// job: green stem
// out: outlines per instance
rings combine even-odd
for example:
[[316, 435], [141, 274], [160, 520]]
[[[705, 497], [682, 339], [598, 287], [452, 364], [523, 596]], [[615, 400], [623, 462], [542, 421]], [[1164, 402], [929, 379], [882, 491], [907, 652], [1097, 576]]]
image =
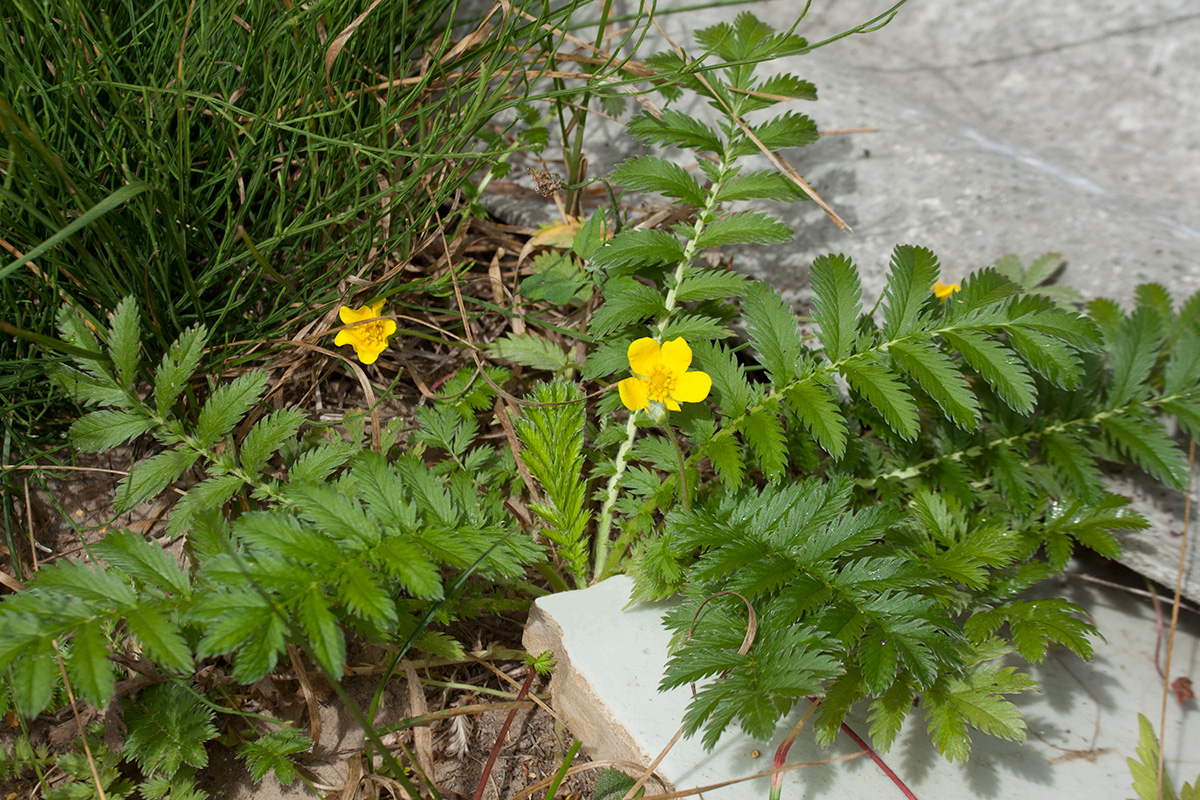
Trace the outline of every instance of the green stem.
[[1191, 399], [1191, 393], [1179, 393], [1171, 396], [1152, 398], [1099, 412], [1089, 417], [1066, 420], [1056, 424], [995, 440], [931, 458], [913, 465], [882, 474], [870, 479], [857, 479], [856, 484], [867, 489], [874, 488], [879, 482], [891, 479], [905, 480], [916, 477], [933, 465], [946, 461], [961, 461], [965, 458], [974, 458], [993, 448], [1025, 442], [1031, 442], [1045, 435], [1098, 425], [1103, 419], [1130, 413], [1139, 409], [1176, 401], [1182, 399]]
[[560, 785], [578, 752], [582, 744], [580, 740], [576, 739], [571, 746], [562, 763], [556, 773], [550, 786], [549, 786], [545, 795], [545, 800], [553, 800], [557, 794]]
[[688, 483], [686, 479], [686, 467], [684, 457], [676, 436], [668, 418], [664, 428], [676, 454], [679, 471], [679, 492], [685, 511], [690, 511], [690, 503]]
[[[570, 587], [562, 576], [549, 562], [545, 562], [536, 565], [536, 569], [551, 586], [555, 592], [569, 591]], [[582, 588], [581, 586], [576, 588]]]
[[607, 485], [606, 496], [602, 509], [595, 545], [594, 583], [606, 576], [607, 561], [614, 506], [617, 498], [619, 483], [628, 463], [628, 456], [637, 433], [636, 420], [638, 412], [630, 412], [626, 427], [626, 439], [621, 445], [617, 453], [614, 472]]
[[[677, 306], [677, 290], [684, 276], [684, 271], [694, 260], [699, 249], [697, 245], [704, 230], [718, 210], [717, 196], [722, 184], [721, 180], [712, 184], [708, 191], [704, 207], [697, 216], [693, 234], [689, 239], [674, 274], [671, 288], [668, 291], [664, 304], [664, 313], [658, 323], [658, 339], [661, 340], [667, 325]], [[719, 175], [724, 176], [729, 165], [727, 157], [722, 156], [719, 166]]]
[[[573, 111], [573, 119], [575, 123], [575, 140], [572, 146], [567, 148], [566, 156], [569, 186], [567, 190], [566, 207], [567, 213], [577, 216], [581, 214], [580, 204], [581, 190], [578, 186], [586, 180], [582, 167], [582, 154], [587, 116], [591, 95], [585, 85], [578, 109]], [[613, 0], [604, 0], [598, 25], [595, 46], [597, 50], [601, 50]]]

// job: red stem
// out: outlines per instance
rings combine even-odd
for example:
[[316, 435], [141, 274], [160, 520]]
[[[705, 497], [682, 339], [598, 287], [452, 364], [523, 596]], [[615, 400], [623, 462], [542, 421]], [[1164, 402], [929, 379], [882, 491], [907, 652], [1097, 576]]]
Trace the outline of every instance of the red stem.
[[845, 723], [842, 723], [841, 728], [860, 748], [864, 750], [875, 763], [892, 781], [908, 800], [918, 800], [912, 792], [896, 774], [892, 771], [875, 751]]
[[[499, 732], [495, 743], [483, 770], [473, 800], [481, 800], [488, 779], [496, 761], [510, 726], [518, 710], [517, 708], [512, 708], [507, 716]], [[517, 696], [518, 702], [525, 698], [537, 673], [531, 665], [527, 676]]]

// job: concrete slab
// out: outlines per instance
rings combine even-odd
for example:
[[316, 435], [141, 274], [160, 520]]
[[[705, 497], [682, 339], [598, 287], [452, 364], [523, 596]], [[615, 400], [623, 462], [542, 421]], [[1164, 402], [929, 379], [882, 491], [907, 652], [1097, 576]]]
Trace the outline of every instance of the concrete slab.
[[[830, 252], [847, 253], [859, 267], [868, 306], [883, 292], [889, 254], [897, 242], [927, 246], [940, 256], [946, 279], [956, 279], [1012, 251], [1027, 264], [1042, 253], [1057, 251], [1068, 260], [1060, 281], [1090, 298], [1104, 295], [1128, 304], [1138, 283], [1159, 282], [1180, 301], [1200, 289], [1200, 116], [1200, 12], [1192, 0], [1074, 0], [1056, 3], [1020, 0], [985, 7], [973, 0], [912, 0], [881, 30], [844, 39], [803, 57], [781, 60], [768, 68], [791, 71], [817, 84], [821, 100], [797, 105], [824, 130], [879, 125], [879, 132], [828, 136], [809, 148], [784, 154], [851, 225], [854, 233], [842, 233], [811, 203], [775, 209], [797, 234], [787, 246], [727, 248], [736, 268], [774, 285], [803, 312], [809, 303], [808, 267], [814, 257]], [[1128, 538], [1126, 564], [1166, 585], [1173, 585], [1178, 563], [1178, 541], [1168, 533], [1182, 529], [1182, 498], [1145, 486], [1132, 486], [1140, 510], [1155, 522], [1154, 530]], [[797, 31], [811, 41], [824, 40], [875, 16], [892, 5], [884, 0], [816, 1]], [[593, 175], [601, 175], [641, 148], [614, 124], [593, 119], [586, 147]], [[736, 6], [661, 15], [660, 22], [676, 43], [693, 48], [692, 31], [733, 17], [743, 9]], [[753, 4], [748, 9], [780, 30], [790, 27], [801, 4], [777, 1]], [[1193, 547], [1185, 572], [1187, 597], [1200, 602], [1200, 558]], [[550, 203], [506, 207], [501, 213], [526, 221], [554, 214]], [[706, 103], [693, 100], [677, 107], [699, 117], [713, 118]], [[639, 54], [666, 46], [653, 30]], [[662, 0], [658, 9], [678, 7], [686, 0]], [[623, 11], [635, 11], [639, 0], [624, 0]]]
[[[1031, 670], [1044, 692], [1016, 697], [1031, 732], [1023, 745], [978, 734], [968, 763], [950, 764], [928, 742], [919, 710], [910, 718], [893, 749], [882, 758], [919, 798], [1052, 798], [1088, 800], [1129, 796], [1131, 780], [1125, 758], [1135, 755], [1139, 711], [1158, 723], [1162, 687], [1154, 663], [1156, 620], [1149, 603], [1114, 590], [1074, 581], [1049, 587], [1055, 595], [1067, 597], [1089, 608], [1108, 641], [1098, 643], [1094, 660], [1087, 664], [1068, 652], [1053, 649], [1044, 663]], [[660, 694], [655, 688], [666, 662], [669, 633], [660, 625], [664, 604], [643, 604], [624, 610], [632, 584], [621, 575], [588, 589], [547, 596], [536, 601], [524, 637], [529, 652], [553, 651], [559, 660], [551, 685], [554, 705], [594, 758], [615, 758], [649, 764], [677, 731], [691, 692], [685, 687]], [[659, 775], [681, 790], [769, 770], [775, 749], [806, 709], [800, 707], [780, 724], [770, 742], [756, 742], [736, 731], [728, 731], [711, 754], [696, 740], [681, 740], [660, 763]], [[852, 761], [816, 766], [786, 774], [784, 796], [790, 800], [903, 796], [888, 777], [865, 756]], [[1191, 782], [1200, 770], [1200, 716], [1169, 699], [1165, 753], [1168, 773]], [[1174, 645], [1173, 675], [1196, 675], [1200, 668], [1200, 623], [1186, 615]], [[816, 747], [810, 732], [801, 732], [787, 759], [792, 764], [857, 753], [860, 748], [842, 734], [827, 751]], [[709, 800], [737, 800], [766, 797], [769, 785], [766, 777], [703, 793]], [[865, 712], [850, 717], [850, 727], [865, 736]]]

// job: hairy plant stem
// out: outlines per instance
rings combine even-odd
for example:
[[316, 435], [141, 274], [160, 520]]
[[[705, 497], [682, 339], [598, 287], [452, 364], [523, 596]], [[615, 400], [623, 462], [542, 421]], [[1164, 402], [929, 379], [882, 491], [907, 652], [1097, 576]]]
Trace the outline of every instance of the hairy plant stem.
[[[678, 288], [684, 276], [684, 271], [694, 260], [699, 249], [697, 245], [704, 229], [711, 221], [718, 208], [717, 196], [723, 183], [719, 181], [713, 183], [708, 190], [705, 205], [697, 217], [693, 232], [680, 259], [673, 276], [673, 280], [664, 302], [664, 312], [657, 325], [658, 333], [657, 338], [661, 340], [667, 325], [677, 306], [677, 296]], [[723, 155], [719, 165], [719, 174], [723, 177], [729, 166], [729, 158]]]
[[[610, 478], [602, 511], [595, 547], [594, 583], [607, 576], [607, 561], [613, 512], [619, 488], [619, 482], [627, 465], [627, 456], [636, 435], [636, 412], [632, 412], [627, 423], [627, 438], [617, 453], [616, 470]], [[664, 312], [657, 325], [657, 339], [662, 340], [667, 325], [677, 306], [677, 290], [684, 276], [684, 271], [693, 261], [698, 250], [697, 244], [705, 227], [709, 224], [718, 207], [717, 196], [721, 185], [719, 181], [713, 183], [709, 189], [704, 207], [698, 215], [691, 235], [674, 273], [673, 280], [664, 302]], [[679, 461], [680, 469], [679, 477], [681, 498], [686, 509], [691, 506], [686, 481], [686, 462], [669, 421], [663, 426], [673, 445]], [[720, 162], [720, 174], [724, 175], [728, 167], [728, 159], [723, 156]]]
[[606, 571], [613, 512], [619, 489], [619, 482], [628, 464], [628, 456], [637, 433], [636, 422], [638, 412], [634, 411], [630, 413], [626, 426], [626, 439], [621, 445], [617, 453], [614, 472], [607, 485], [605, 501], [602, 508], [595, 546], [595, 557], [593, 573], [593, 584], [606, 577]]

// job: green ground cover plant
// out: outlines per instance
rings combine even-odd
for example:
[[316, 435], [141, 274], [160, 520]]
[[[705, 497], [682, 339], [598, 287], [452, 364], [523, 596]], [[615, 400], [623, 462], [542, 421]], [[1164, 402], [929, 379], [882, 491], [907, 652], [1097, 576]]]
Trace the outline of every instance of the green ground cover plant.
[[[1188, 469], [1166, 423], [1200, 432], [1200, 294], [1177, 306], [1164, 286], [1143, 285], [1131, 310], [1104, 299], [1084, 304], [1048, 282], [1060, 264], [1049, 256], [1026, 268], [1009, 258], [947, 286], [935, 253], [910, 243], [892, 250], [884, 296], [866, 308], [857, 265], [834, 253], [813, 262], [811, 314], [799, 318], [774, 288], [700, 260], [703, 250], [734, 244], [783, 245], [794, 232], [747, 201], [823, 202], [775, 153], [817, 141], [815, 122], [785, 103], [815, 99], [817, 87], [793, 74], [762, 75], [761, 64], [817, 48], [792, 31], [776, 32], [749, 14], [696, 33], [692, 55], [678, 46], [635, 62], [598, 59], [603, 23], [584, 88], [567, 90], [556, 48], [570, 14], [507, 13], [497, 23], [509, 43], [458, 48], [442, 24], [457, 5], [399, 4], [390, 25], [356, 27], [350, 11], [319, 8], [253, 18], [217, 4], [185, 25], [205, 46], [152, 78], [122, 78], [114, 60], [131, 18], [169, 8], [39, 26], [40, 34], [88, 43], [71, 69], [91, 70], [83, 99], [47, 89], [0, 104], [9, 144], [4, 229], [22, 233], [4, 283], [32, 294], [7, 346], [42, 346], [37, 367], [83, 410], [68, 435], [75, 450], [100, 453], [140, 442], [152, 449], [118, 484], [114, 511], [125, 512], [182, 484], [165, 527], [181, 554], [126, 529], [89, 544], [87, 558], [42, 568], [0, 603], [0, 658], [10, 703], [23, 718], [75, 699], [102, 710], [117, 701], [137, 710], [120, 757], [92, 736], [60, 767], [77, 778], [62, 795], [192, 798], [222, 700], [198, 687], [197, 665], [218, 663], [239, 686], [256, 683], [301, 647], [362, 724], [383, 771], [413, 797], [439, 795], [412, 757], [392, 757], [376, 721], [382, 689], [411, 653], [461, 660], [465, 649], [445, 626], [628, 572], [639, 600], [681, 597], [666, 622], [678, 635], [663, 687], [703, 682], [682, 722], [711, 748], [731, 725], [764, 739], [796, 704], [819, 697], [815, 736], [829, 743], [852, 706], [867, 704], [873, 745], [885, 752], [909, 714], [920, 713], [937, 748], [950, 759], [967, 758], [973, 730], [1020, 741], [1026, 728], [1009, 696], [1036, 685], [1012, 660], [1038, 663], [1058, 644], [1087, 659], [1096, 632], [1082, 607], [1021, 593], [1064, 570], [1077, 546], [1115, 557], [1115, 530], [1141, 531], [1148, 523], [1104, 484], [1102, 464], [1132, 464], [1173, 489], [1183, 489]], [[500, 181], [511, 156], [538, 143], [541, 118], [494, 89], [514, 79], [496, 64], [518, 52], [550, 71], [551, 89], [524, 88], [555, 108], [569, 172], [563, 247], [534, 259], [510, 308], [486, 308], [465, 289], [449, 248], [477, 211], [470, 182]], [[385, 426], [375, 402], [330, 424], [268, 394], [274, 374], [233, 343], [274, 341], [326, 314], [320, 347], [352, 345], [365, 395], [417, 311], [435, 309], [451, 319], [428, 329], [472, 358]], [[607, 205], [584, 210], [579, 130], [593, 96], [610, 111], [635, 94], [641, 103], [625, 129], [649, 147], [606, 177]], [[30, 128], [20, 110], [85, 102], [116, 104], [114, 127], [148, 114], [172, 136], [79, 143], [95, 129], [64, 124], [100, 111], [58, 108], [63, 127]], [[291, 756], [311, 745], [296, 729], [243, 719], [251, 774], [294, 778]], [[392, 53], [373, 69], [394, 76], [425, 47], [435, 68], [351, 103], [345, 93], [369, 43]], [[386, 250], [411, 261], [428, 232], [447, 260], [416, 281], [392, 272], [355, 294], [347, 281]], [[390, 648], [373, 703], [360, 711], [340, 687], [353, 641]], [[249, 93], [219, 54], [296, 45], [288, 88], [264, 73]], [[671, 227], [636, 227], [617, 195], [650, 192], [687, 211]], [[71, 146], [109, 166], [73, 173], [56, 154]], [[519, 108], [522, 127], [497, 134], [485, 125], [506, 108]], [[117, 686], [134, 672], [154, 678], [134, 701], [121, 698]], [[713, 122], [672, 108], [683, 96], [707, 99]], [[29, 86], [50, 85], [33, 60], [11, 53]], [[396, 173], [338, 169], [351, 155]], [[197, 177], [198, 147], [226, 165]], [[480, 339], [485, 313], [513, 327]], [[775, 169], [749, 170], [747, 157], [771, 153]], [[223, 221], [202, 231], [174, 224], [188, 218]], [[56, 336], [33, 330], [53, 306]], [[694, 170], [662, 157], [667, 147], [687, 154]], [[121, 758], [138, 767], [137, 782], [117, 770]]]

